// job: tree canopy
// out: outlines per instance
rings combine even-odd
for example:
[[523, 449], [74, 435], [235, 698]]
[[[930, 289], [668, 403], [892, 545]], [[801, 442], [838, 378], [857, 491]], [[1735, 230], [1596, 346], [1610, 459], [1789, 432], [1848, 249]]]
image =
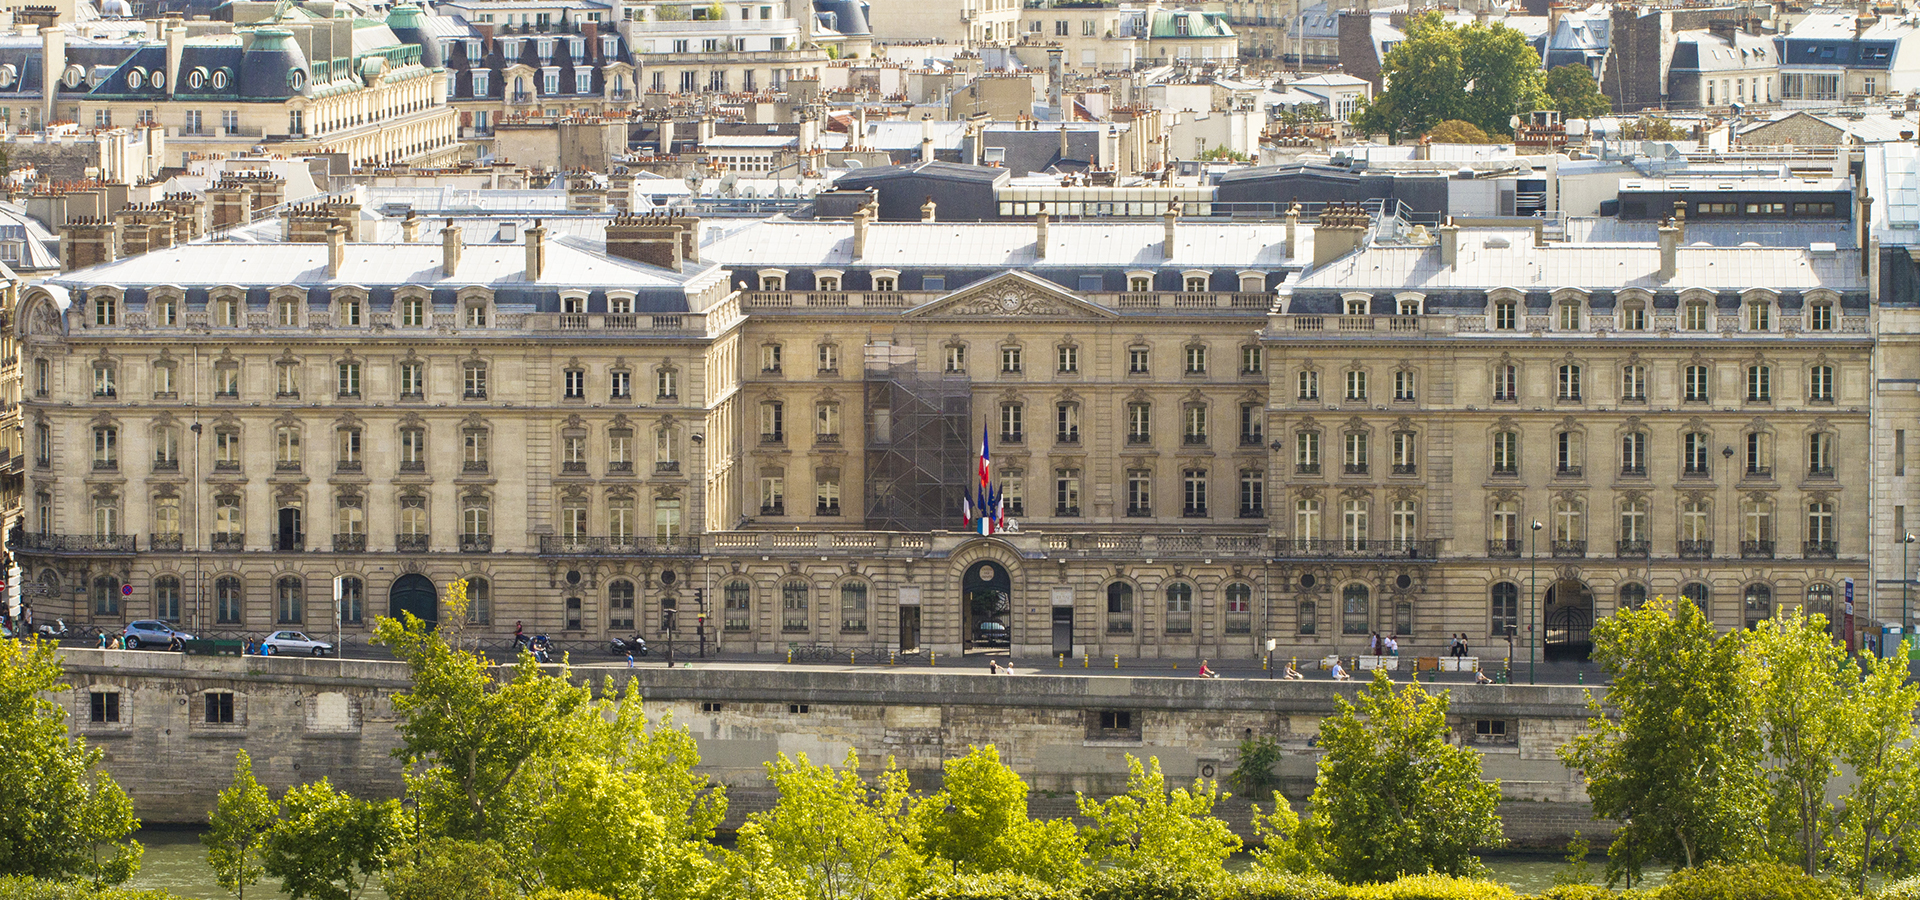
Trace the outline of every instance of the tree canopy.
[[1381, 66], [1386, 89], [1354, 114], [1354, 125], [1367, 133], [1385, 132], [1394, 138], [1423, 134], [1445, 120], [1458, 119], [1471, 123], [1490, 135], [1512, 135], [1511, 117], [1537, 109], [1547, 100], [1539, 58], [1523, 34], [1500, 23], [1459, 25], [1447, 21], [1437, 12], [1431, 12], [1408, 24], [1406, 39], [1389, 51]]
[[127, 795], [110, 776], [96, 769], [104, 755], [79, 736], [68, 738], [65, 709], [44, 695], [65, 689], [56, 645], [36, 640], [0, 640], [0, 754], [0, 876], [14, 875], [41, 878], [80, 878], [112, 884], [123, 882], [138, 869], [143, 847], [128, 838], [139, 824]]
[[1561, 113], [1563, 119], [1590, 118], [1611, 114], [1611, 100], [1602, 93], [1590, 70], [1585, 65], [1567, 64], [1553, 68], [1546, 73], [1544, 88], [1548, 98], [1547, 104]]
[[1360, 692], [1357, 705], [1340, 698], [1337, 714], [1321, 722], [1320, 743], [1325, 750], [1303, 831], [1309, 854], [1321, 871], [1345, 881], [1377, 882], [1426, 871], [1465, 877], [1483, 871], [1474, 850], [1505, 843], [1496, 809], [1501, 793], [1497, 782], [1484, 781], [1478, 752], [1448, 743], [1447, 697], [1430, 695], [1416, 682], [1396, 691], [1383, 671]]

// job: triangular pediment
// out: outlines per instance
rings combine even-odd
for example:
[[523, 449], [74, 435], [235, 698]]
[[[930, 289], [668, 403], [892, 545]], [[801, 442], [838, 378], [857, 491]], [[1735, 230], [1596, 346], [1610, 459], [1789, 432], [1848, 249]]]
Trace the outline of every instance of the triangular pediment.
[[1019, 271], [1010, 271], [957, 290], [905, 313], [905, 317], [948, 319], [995, 319], [1092, 320], [1117, 318], [1115, 311], [1080, 298], [1056, 284]]

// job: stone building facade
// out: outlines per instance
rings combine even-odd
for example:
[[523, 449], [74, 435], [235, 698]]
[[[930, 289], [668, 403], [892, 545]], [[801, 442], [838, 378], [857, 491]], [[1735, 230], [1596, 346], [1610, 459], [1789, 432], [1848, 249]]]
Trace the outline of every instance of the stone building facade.
[[[29, 523], [15, 541], [43, 607], [87, 623], [172, 615], [200, 630], [329, 629], [332, 585], [349, 597], [347, 632], [400, 609], [431, 615], [447, 581], [467, 576], [486, 598], [475, 627], [503, 638], [516, 624], [580, 641], [627, 633], [715, 640], [735, 650], [960, 651], [1006, 627], [1015, 654], [1192, 658], [1355, 653], [1376, 630], [1433, 653], [1464, 631], [1484, 656], [1525, 655], [1530, 632], [1549, 656], [1582, 654], [1593, 618], [1657, 594], [1692, 596], [1725, 628], [1803, 604], [1837, 612], [1848, 578], [1867, 580], [1865, 539], [1837, 524], [1867, 515], [1871, 351], [1866, 283], [1855, 250], [1685, 246], [1683, 224], [1667, 226], [1658, 245], [1548, 244], [1521, 222], [1406, 232], [1354, 208], [1299, 222], [906, 223], [619, 218], [551, 239], [538, 227], [521, 244], [407, 243], [176, 246], [27, 288], [21, 313]], [[961, 515], [983, 433], [1013, 528], [987, 538], [968, 532]]]

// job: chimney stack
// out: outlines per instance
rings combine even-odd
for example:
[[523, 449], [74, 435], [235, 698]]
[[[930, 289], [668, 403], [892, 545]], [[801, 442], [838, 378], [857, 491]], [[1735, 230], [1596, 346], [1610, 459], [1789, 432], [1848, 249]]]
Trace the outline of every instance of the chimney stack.
[[1296, 247], [1296, 234], [1300, 217], [1300, 204], [1296, 201], [1290, 205], [1285, 215], [1285, 225], [1284, 258], [1290, 260], [1295, 257]]
[[1441, 260], [1443, 265], [1449, 268], [1456, 268], [1458, 263], [1459, 237], [1459, 228], [1453, 222], [1452, 217], [1448, 217], [1444, 223], [1439, 229], [1440, 235]]
[[407, 216], [402, 222], [402, 231], [403, 241], [410, 244], [418, 242], [424, 222], [415, 212], [410, 211]]
[[1370, 223], [1370, 218], [1365, 209], [1356, 204], [1339, 204], [1329, 206], [1322, 211], [1314, 235], [1314, 264], [1316, 268], [1350, 253], [1361, 246]]
[[928, 195], [925, 202], [921, 207], [922, 223], [932, 223], [937, 221], [936, 217], [937, 205], [931, 195]]
[[1036, 238], [1036, 260], [1044, 260], [1047, 256], [1049, 216], [1043, 208], [1036, 216], [1037, 233]]
[[337, 224], [328, 228], [326, 237], [328, 249], [328, 275], [330, 279], [339, 277], [345, 261], [347, 229]]
[[932, 120], [932, 114], [928, 113], [922, 116], [922, 131], [920, 143], [920, 162], [930, 162], [934, 160], [934, 144], [931, 124]]
[[1176, 228], [1180, 207], [1179, 198], [1169, 201], [1167, 209], [1163, 213], [1164, 234], [1163, 251], [1163, 259], [1170, 261], [1173, 259], [1176, 247]]
[[626, 215], [616, 217], [608, 222], [605, 240], [608, 255], [675, 271], [681, 271], [687, 243], [682, 234], [682, 226], [669, 217], [654, 215]]
[[1677, 242], [1685, 244], [1685, 236], [1687, 205], [1686, 201], [1674, 201], [1672, 223], [1678, 231]]
[[853, 218], [854, 233], [853, 240], [852, 257], [857, 260], [864, 258], [869, 231], [869, 224], [872, 213], [872, 204], [867, 204], [858, 209]]
[[541, 220], [537, 218], [533, 226], [527, 229], [525, 236], [525, 279], [529, 282], [535, 282], [541, 279], [544, 270], [546, 251], [545, 239], [546, 233]]
[[441, 270], [443, 277], [451, 277], [456, 274], [463, 248], [463, 242], [460, 228], [456, 226], [446, 226], [441, 231], [443, 242], [443, 259]]
[[1660, 265], [1657, 278], [1662, 282], [1671, 281], [1677, 273], [1677, 253], [1684, 230], [1672, 219], [1668, 219], [1658, 228], [1660, 257]]

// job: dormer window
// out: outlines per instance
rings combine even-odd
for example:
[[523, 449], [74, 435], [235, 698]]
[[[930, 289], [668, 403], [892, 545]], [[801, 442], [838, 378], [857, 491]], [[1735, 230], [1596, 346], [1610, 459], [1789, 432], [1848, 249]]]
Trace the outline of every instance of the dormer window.
[[1364, 298], [1347, 298], [1344, 303], [1345, 315], [1350, 316], [1364, 316], [1368, 314], [1368, 299]]

